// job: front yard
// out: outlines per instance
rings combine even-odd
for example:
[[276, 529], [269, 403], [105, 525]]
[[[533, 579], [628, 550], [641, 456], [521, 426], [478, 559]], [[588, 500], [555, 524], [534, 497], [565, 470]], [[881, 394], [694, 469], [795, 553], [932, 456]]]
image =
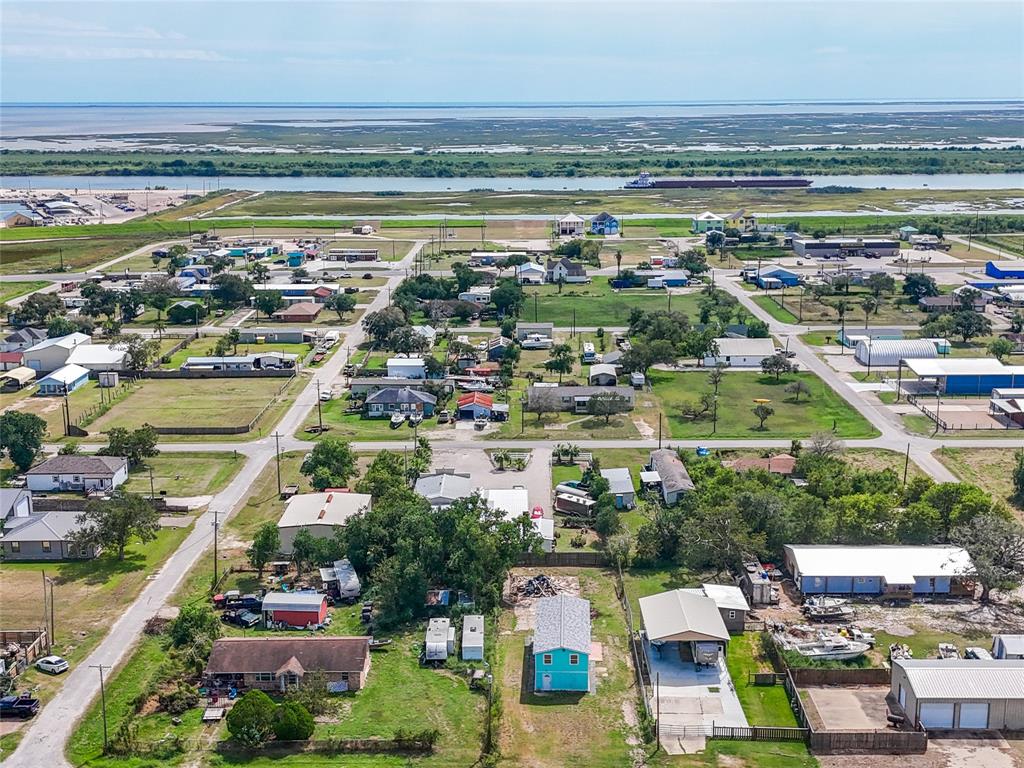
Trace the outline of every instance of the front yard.
[[[245, 457], [237, 453], [217, 452], [185, 452], [179, 453], [163, 451], [160, 455], [146, 459], [145, 465], [132, 471], [123, 489], [148, 496], [152, 489], [157, 496], [164, 495], [174, 497], [210, 495], [222, 490], [245, 464]], [[152, 470], [152, 486], [150, 480], [150, 470]]]

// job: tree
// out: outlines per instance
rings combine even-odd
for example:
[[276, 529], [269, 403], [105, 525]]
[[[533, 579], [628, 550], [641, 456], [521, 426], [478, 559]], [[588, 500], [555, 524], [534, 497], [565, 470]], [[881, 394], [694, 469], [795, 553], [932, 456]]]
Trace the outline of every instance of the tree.
[[623, 255], [621, 250], [617, 249], [615, 253], [615, 259], [617, 272], [616, 274], [618, 278], [621, 274], [621, 266]]
[[328, 437], [320, 441], [302, 463], [300, 471], [303, 475], [311, 476], [314, 487], [321, 491], [329, 487], [345, 487], [352, 476], [356, 474], [356, 463], [355, 458], [348, 444], [338, 438]]
[[131, 431], [122, 427], [112, 427], [108, 432], [108, 445], [97, 452], [101, 455], [126, 457], [131, 467], [135, 467], [142, 463], [144, 459], [158, 455], [160, 450], [156, 447], [159, 435], [150, 424], [145, 424], [141, 427]]
[[725, 235], [723, 232], [715, 231], [711, 231], [706, 234], [705, 243], [709, 253], [723, 246], [725, 241]]
[[724, 378], [725, 374], [724, 370], [725, 366], [720, 363], [709, 371], [707, 378], [708, 385], [712, 387], [714, 395], [718, 395], [720, 385]]
[[218, 274], [211, 279], [212, 295], [217, 301], [226, 306], [237, 306], [247, 302], [252, 294], [252, 285], [250, 281], [239, 276], [231, 274]]
[[33, 293], [24, 300], [11, 315], [11, 319], [14, 324], [19, 326], [40, 325], [46, 325], [52, 318], [64, 315], [65, 309], [62, 300], [54, 293]]
[[609, 493], [605, 493], [598, 500], [593, 526], [594, 530], [604, 540], [622, 531], [623, 527], [618, 510], [614, 506], [614, 500]]
[[241, 339], [240, 331], [236, 328], [232, 328], [223, 338], [231, 345], [234, 354], [237, 354], [238, 349]]
[[362, 323], [363, 328], [377, 347], [381, 347], [395, 330], [408, 324], [405, 314], [402, 310], [396, 307], [389, 307], [369, 314], [363, 318]]
[[758, 403], [752, 410], [753, 414], [759, 419], [759, 425], [757, 429], [760, 431], [764, 431], [764, 424], [767, 419], [774, 414], [774, 410], [770, 405], [763, 403]]
[[822, 457], [836, 457], [845, 452], [845, 446], [842, 441], [838, 439], [834, 433], [830, 432], [818, 432], [813, 434], [806, 442], [803, 447], [808, 455]]
[[254, 536], [252, 544], [246, 552], [247, 559], [252, 566], [257, 569], [258, 575], [257, 580], [261, 582], [264, 569], [277, 556], [281, 548], [280, 538], [277, 524], [273, 522], [265, 522], [257, 530]]
[[147, 339], [138, 334], [124, 334], [112, 340], [114, 346], [126, 352], [125, 364], [129, 370], [138, 371], [146, 369], [159, 354], [160, 346], [159, 342], [153, 339]]
[[921, 503], [928, 504], [936, 510], [940, 521], [940, 536], [943, 541], [947, 540], [953, 528], [966, 525], [979, 515], [991, 513], [993, 509], [992, 498], [978, 487], [967, 483], [956, 483], [951, 482], [934, 484], [921, 496]]
[[168, 626], [168, 635], [175, 647], [186, 647], [205, 639], [211, 641], [219, 637], [221, 632], [221, 624], [219, 618], [205, 601], [197, 601], [184, 604], [177, 615]]
[[1002, 361], [1003, 358], [1013, 353], [1015, 347], [1011, 340], [1003, 338], [998, 338], [993, 340], [987, 345], [987, 349], [990, 354], [998, 360]]
[[258, 312], [262, 312], [264, 316], [269, 318], [276, 312], [284, 307], [284, 301], [282, 293], [278, 291], [269, 291], [263, 290], [256, 293], [254, 304]]
[[542, 364], [546, 371], [559, 373], [559, 383], [561, 383], [563, 375], [572, 371], [573, 367], [573, 352], [571, 346], [567, 344], [557, 344], [552, 347], [551, 351], [552, 357]]
[[931, 276], [922, 274], [910, 274], [905, 277], [902, 290], [903, 294], [909, 296], [915, 303], [919, 302], [922, 298], [938, 296], [940, 292], [935, 280]]
[[801, 379], [797, 379], [785, 386], [785, 391], [794, 395], [795, 402], [800, 402], [800, 396], [805, 395], [810, 396], [811, 390], [809, 386]]
[[518, 315], [525, 300], [525, 294], [520, 284], [514, 279], [502, 280], [491, 292], [491, 301], [495, 306], [500, 315]]
[[611, 416], [630, 411], [630, 404], [628, 398], [614, 391], [592, 395], [587, 403], [587, 413], [593, 416], [603, 416], [605, 420], [605, 424], [608, 424]]
[[263, 283], [265, 287], [269, 278], [270, 270], [266, 264], [260, 262], [255, 262], [250, 265], [249, 271], [254, 281]]
[[873, 296], [864, 296], [860, 302], [860, 306], [864, 313], [865, 325], [866, 329], [868, 326], [869, 318], [872, 313], [877, 313], [880, 303], [879, 299]]
[[291, 273], [292, 279], [297, 281], [309, 277], [309, 272], [303, 267], [300, 267], [293, 269]]
[[4, 451], [19, 471], [24, 472], [31, 467], [41, 447], [46, 431], [46, 421], [37, 415], [20, 411], [11, 410], [0, 414], [0, 452]]
[[628, 533], [619, 533], [611, 536], [605, 541], [604, 547], [606, 554], [611, 561], [617, 565], [624, 568], [630, 565], [632, 557], [633, 537]]
[[761, 363], [761, 370], [765, 375], [774, 374], [776, 381], [779, 381], [782, 374], [794, 372], [795, 366], [782, 354], [775, 354], [771, 356], [764, 358]]
[[523, 407], [525, 411], [536, 414], [538, 423], [546, 413], [557, 413], [560, 409], [560, 397], [550, 388], [534, 387], [529, 390], [529, 395]]
[[876, 299], [881, 297], [882, 293], [889, 294], [894, 293], [896, 285], [895, 280], [890, 274], [882, 272], [877, 272], [869, 275], [866, 280], [865, 284]]
[[300, 577], [306, 566], [311, 566], [316, 564], [316, 557], [318, 550], [317, 540], [309, 530], [308, 528], [301, 528], [295, 536], [292, 546], [292, 558], [296, 567], [297, 573]]
[[961, 337], [965, 344], [973, 338], [991, 334], [992, 330], [991, 321], [981, 313], [971, 310], [958, 311], [952, 316], [954, 333]]
[[414, 354], [421, 354], [427, 352], [430, 347], [430, 342], [424, 335], [417, 333], [412, 326], [402, 326], [391, 333], [385, 342], [385, 347], [395, 353]]
[[975, 575], [982, 588], [980, 600], [988, 602], [992, 589], [1007, 592], [1017, 589], [1024, 581], [1024, 527], [1015, 521], [995, 514], [981, 514], [972, 519], [968, 524], [955, 528], [950, 537], [951, 542], [965, 549], [973, 562]]
[[170, 322], [177, 325], [185, 325], [189, 324], [196, 325], [207, 316], [208, 312], [207, 308], [203, 304], [194, 301], [186, 302], [185, 301], [176, 303], [168, 308], [167, 317]]
[[79, 332], [91, 336], [95, 329], [95, 324], [92, 319], [85, 316], [80, 316], [76, 318], [69, 318], [65, 316], [58, 316], [50, 319], [47, 328], [47, 338], [58, 338], [72, 333]]
[[1015, 465], [1011, 476], [1014, 492], [1014, 497], [1019, 500], [1024, 500], [1024, 450], [1017, 450], [1014, 455], [1015, 461]]
[[140, 495], [116, 489], [108, 500], [94, 500], [87, 503], [85, 511], [75, 518], [80, 528], [71, 535], [80, 545], [115, 549], [117, 560], [123, 561], [127, 544], [134, 539], [146, 543], [155, 539], [160, 528], [159, 514], [152, 504]]
[[339, 292], [327, 298], [324, 304], [325, 308], [329, 310], [334, 311], [338, 314], [339, 321], [343, 321], [346, 314], [354, 310], [356, 305], [356, 299], [352, 295]]
[[64, 456], [75, 455], [79, 455], [81, 452], [81, 446], [77, 441], [69, 440], [64, 443], [58, 451], [58, 455]]
[[297, 741], [309, 739], [313, 734], [315, 727], [314, 719], [308, 710], [301, 704], [295, 701], [287, 701], [276, 709], [273, 727], [274, 733], [277, 739], [283, 741]]
[[276, 706], [271, 698], [261, 690], [254, 689], [245, 693], [228, 712], [226, 720], [229, 732], [235, 740], [247, 747], [256, 748], [263, 746], [274, 732]]

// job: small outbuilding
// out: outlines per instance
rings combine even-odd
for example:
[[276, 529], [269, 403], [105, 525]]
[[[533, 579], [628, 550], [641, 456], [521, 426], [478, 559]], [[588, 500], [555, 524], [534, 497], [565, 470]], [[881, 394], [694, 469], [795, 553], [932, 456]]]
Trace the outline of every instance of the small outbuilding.
[[890, 697], [898, 702], [910, 726], [928, 731], [963, 730], [1024, 730], [1024, 660], [930, 659], [894, 659], [892, 663]]
[[588, 375], [588, 384], [591, 386], [616, 386], [617, 382], [617, 370], [615, 365], [611, 364], [600, 363], [591, 366]]
[[634, 485], [629, 468], [611, 468], [600, 471], [601, 476], [609, 482], [609, 493], [615, 498], [615, 508], [620, 509], [631, 509], [636, 506]]
[[443, 662], [455, 651], [455, 629], [448, 618], [431, 618], [428, 623], [425, 638], [423, 659], [428, 662]]
[[923, 339], [884, 340], [865, 338], [856, 343], [855, 358], [862, 365], [881, 366], [898, 366], [901, 360], [910, 359], [931, 359], [939, 357], [935, 342]]
[[997, 659], [1020, 660], [1024, 659], [1024, 634], [998, 634], [993, 637], [992, 652], [993, 657]]
[[745, 629], [746, 614], [750, 611], [750, 607], [744, 594], [740, 587], [732, 585], [710, 584], [704, 584], [699, 588], [691, 588], [684, 591], [712, 599], [718, 608], [725, 626], [731, 634], [742, 634]]
[[297, 628], [301, 629], [323, 625], [327, 615], [327, 599], [325, 594], [314, 592], [272, 592], [264, 596], [261, 609], [266, 626], [280, 625], [287, 628]]
[[422, 379], [426, 377], [425, 363], [423, 357], [394, 357], [386, 360], [387, 376], [415, 379]]
[[461, 651], [462, 659], [467, 661], [484, 659], [484, 617], [480, 615], [467, 615], [463, 617], [462, 636], [462, 647]]
[[647, 640], [656, 647], [665, 643], [678, 643], [681, 659], [699, 664], [717, 664], [720, 655], [728, 644], [730, 635], [714, 599], [681, 588], [665, 592], [640, 598], [639, 602], [642, 622]]

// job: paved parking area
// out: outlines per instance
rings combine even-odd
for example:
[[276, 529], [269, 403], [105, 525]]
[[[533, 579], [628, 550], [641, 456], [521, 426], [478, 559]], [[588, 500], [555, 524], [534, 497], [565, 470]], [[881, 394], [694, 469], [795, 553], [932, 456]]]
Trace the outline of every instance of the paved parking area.
[[519, 485], [527, 489], [531, 508], [539, 505], [545, 510], [545, 517], [552, 517], [551, 493], [552, 489], [550, 464], [551, 458], [551, 449], [532, 449], [532, 456], [525, 470], [520, 472], [510, 470], [500, 471], [494, 468], [483, 447], [470, 450], [452, 450], [435, 443], [432, 468], [454, 468], [456, 472], [468, 474], [476, 487], [487, 489], [509, 489]]
[[989, 403], [987, 399], [958, 398], [942, 401], [937, 404], [933, 401], [923, 398], [920, 403], [925, 411], [934, 413], [952, 429], [1004, 429], [1003, 425], [988, 413]]
[[887, 707], [885, 698], [889, 688], [882, 686], [864, 686], [850, 687], [822, 686], [801, 688], [801, 693], [805, 693], [810, 700], [820, 719], [822, 727], [827, 730], [869, 730], [887, 727]]

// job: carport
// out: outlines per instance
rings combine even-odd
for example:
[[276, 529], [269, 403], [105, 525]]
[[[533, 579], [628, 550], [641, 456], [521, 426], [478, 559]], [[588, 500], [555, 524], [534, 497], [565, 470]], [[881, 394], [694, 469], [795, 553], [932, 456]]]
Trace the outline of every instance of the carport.
[[715, 601], [703, 595], [677, 589], [639, 599], [643, 625], [648, 641], [655, 646], [672, 643], [677, 644], [680, 659], [698, 664], [717, 665], [719, 654], [723, 652], [729, 640], [729, 634]]

